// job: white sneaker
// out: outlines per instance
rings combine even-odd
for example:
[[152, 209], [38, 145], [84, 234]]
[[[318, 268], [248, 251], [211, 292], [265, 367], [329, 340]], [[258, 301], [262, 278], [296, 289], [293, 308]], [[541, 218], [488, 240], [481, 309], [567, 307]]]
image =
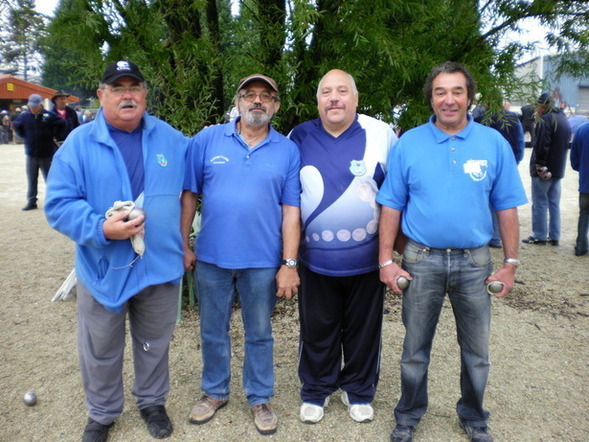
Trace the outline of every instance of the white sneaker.
[[350, 404], [347, 392], [342, 391], [341, 397], [342, 403], [348, 407], [349, 415], [354, 421], [362, 423], [366, 423], [372, 421], [374, 417], [374, 412], [373, 408], [370, 403], [358, 404]]
[[300, 420], [304, 423], [312, 424], [320, 422], [324, 416], [324, 407], [328, 405], [329, 401], [329, 397], [327, 397], [324, 402], [323, 407], [311, 403], [305, 402], [301, 405], [300, 412]]

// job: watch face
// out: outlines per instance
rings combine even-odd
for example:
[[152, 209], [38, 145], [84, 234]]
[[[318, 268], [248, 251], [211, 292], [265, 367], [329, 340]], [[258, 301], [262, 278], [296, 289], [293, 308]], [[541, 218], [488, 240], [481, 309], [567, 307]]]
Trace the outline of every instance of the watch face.
[[297, 265], [297, 261], [298, 260], [290, 258], [292, 259], [287, 259], [282, 262], [288, 267], [291, 268], [295, 268]]

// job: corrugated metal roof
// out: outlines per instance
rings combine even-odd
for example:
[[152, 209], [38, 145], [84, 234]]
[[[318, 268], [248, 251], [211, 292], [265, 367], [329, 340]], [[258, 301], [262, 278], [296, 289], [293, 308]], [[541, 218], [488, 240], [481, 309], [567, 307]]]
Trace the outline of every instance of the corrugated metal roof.
[[[57, 90], [40, 85], [22, 80], [8, 74], [0, 75], [0, 99], [19, 100], [26, 100], [31, 94], [36, 93], [40, 95], [44, 98], [50, 99]], [[71, 95], [67, 100], [67, 101], [72, 103], [81, 101], [78, 97]]]

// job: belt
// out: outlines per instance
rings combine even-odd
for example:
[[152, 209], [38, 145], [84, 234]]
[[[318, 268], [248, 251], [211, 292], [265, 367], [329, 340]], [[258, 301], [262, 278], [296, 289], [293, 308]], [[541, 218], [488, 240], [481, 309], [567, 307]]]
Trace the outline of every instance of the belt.
[[473, 251], [486, 247], [487, 246], [482, 246], [471, 248], [435, 248], [429, 247], [425, 245], [409, 239], [408, 243], [426, 253], [444, 254], [446, 255], [461, 254], [470, 253]]

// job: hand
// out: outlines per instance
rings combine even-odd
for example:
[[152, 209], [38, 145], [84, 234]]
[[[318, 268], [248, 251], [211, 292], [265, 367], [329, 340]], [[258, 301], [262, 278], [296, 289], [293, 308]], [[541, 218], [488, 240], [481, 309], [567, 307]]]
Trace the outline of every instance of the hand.
[[126, 211], [121, 211], [113, 214], [103, 222], [103, 231], [106, 238], [110, 240], [125, 240], [140, 232], [144, 227], [145, 216], [141, 215], [136, 218], [129, 221], [124, 221], [128, 214]]
[[300, 284], [300, 279], [296, 268], [290, 268], [284, 265], [280, 267], [280, 268], [276, 276], [277, 290], [276, 297], [283, 297], [287, 300], [291, 300], [292, 296], [298, 294], [298, 288]]
[[411, 281], [413, 279], [411, 275], [400, 267], [397, 263], [393, 263], [380, 269], [380, 280], [395, 294], [400, 294], [404, 291], [397, 286], [397, 281], [400, 276], [404, 276], [407, 280]]
[[491, 275], [486, 279], [485, 283], [488, 284], [493, 281], [499, 281], [503, 283], [503, 290], [499, 293], [498, 293], [493, 296], [499, 297], [503, 297], [507, 295], [514, 285], [515, 277], [515, 271], [516, 267], [510, 264], [504, 264], [501, 268]]
[[196, 260], [196, 256], [192, 249], [189, 247], [184, 247], [184, 256], [183, 260], [184, 266], [185, 271], [190, 271], [194, 269], [195, 268]]

